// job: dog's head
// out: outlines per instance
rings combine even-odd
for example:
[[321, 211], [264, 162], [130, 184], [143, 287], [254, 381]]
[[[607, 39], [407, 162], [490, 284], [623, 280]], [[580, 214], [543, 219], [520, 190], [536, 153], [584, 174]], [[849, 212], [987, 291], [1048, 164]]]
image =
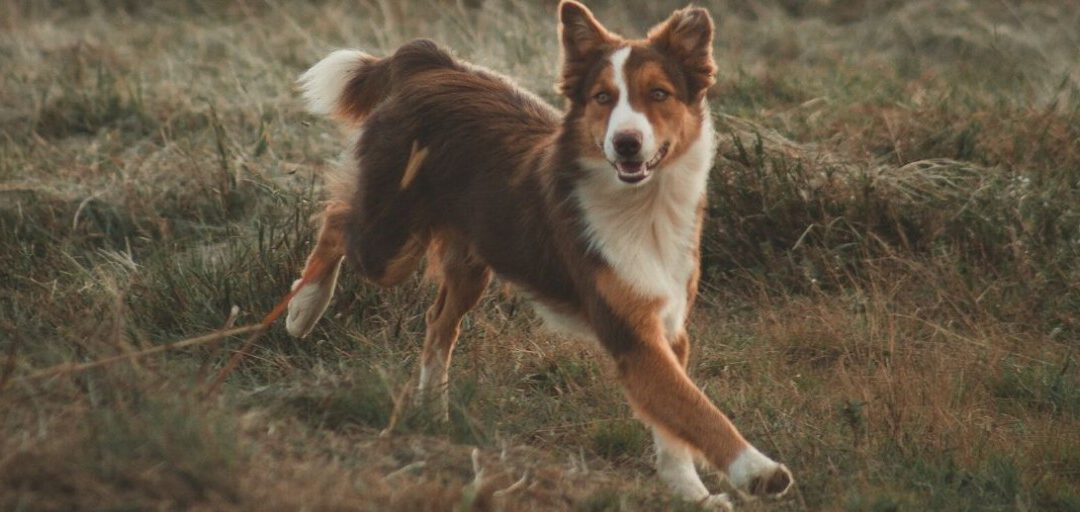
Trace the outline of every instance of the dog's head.
[[712, 56], [713, 23], [707, 11], [701, 8], [684, 8], [673, 13], [667, 20], [651, 29], [644, 40], [626, 40], [606, 30], [583, 5], [571, 0], [564, 0], [559, 7], [560, 33], [563, 55], [563, 67], [558, 89], [571, 103], [569, 122], [575, 123], [583, 158], [602, 158], [611, 164], [619, 180], [628, 184], [643, 184], [654, 172], [662, 172], [666, 163], [677, 159], [700, 134], [703, 117], [709, 115], [703, 103], [707, 88], [714, 83], [715, 67]]

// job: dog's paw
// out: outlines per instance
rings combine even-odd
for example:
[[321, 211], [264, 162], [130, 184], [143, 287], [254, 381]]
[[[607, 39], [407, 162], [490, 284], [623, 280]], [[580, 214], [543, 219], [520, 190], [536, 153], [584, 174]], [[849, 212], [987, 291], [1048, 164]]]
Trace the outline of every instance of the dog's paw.
[[752, 478], [746, 490], [752, 495], [756, 496], [775, 497], [780, 497], [787, 493], [791, 486], [794, 480], [789, 469], [782, 464], [778, 464], [776, 468], [770, 473], [759, 475]]
[[430, 419], [433, 424], [438, 425], [447, 425], [450, 423], [448, 390], [446, 384], [433, 386], [427, 385], [418, 388], [412, 399], [412, 405], [424, 416]]
[[[326, 294], [317, 283], [308, 283], [293, 296], [289, 303], [286, 319], [286, 329], [289, 334], [301, 339], [310, 333], [329, 301], [328, 297], [324, 298]], [[301, 280], [296, 280], [291, 288], [295, 290], [301, 284]]]
[[732, 512], [734, 509], [731, 499], [726, 493], [722, 493], [708, 496], [699, 502], [700, 507], [706, 510], [720, 512]]
[[[286, 320], [286, 329], [289, 334], [298, 338], [302, 338], [308, 335], [329, 306], [334, 290], [340, 265], [335, 269], [330, 278], [304, 284], [297, 292], [289, 302]], [[296, 290], [303, 280], [295, 280], [291, 289]]]
[[782, 497], [790, 488], [794, 481], [790, 471], [787, 467], [770, 459], [752, 447], [748, 447], [731, 465], [728, 470], [728, 476], [731, 482], [739, 491], [755, 497]]

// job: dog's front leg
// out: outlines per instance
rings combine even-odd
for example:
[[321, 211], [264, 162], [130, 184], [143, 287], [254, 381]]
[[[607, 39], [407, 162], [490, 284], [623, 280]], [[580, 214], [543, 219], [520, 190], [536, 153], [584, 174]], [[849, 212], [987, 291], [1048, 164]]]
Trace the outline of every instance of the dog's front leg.
[[[598, 296], [591, 310], [592, 323], [598, 337], [614, 359], [619, 380], [630, 403], [639, 417], [656, 431], [671, 453], [684, 460], [686, 453], [699, 453], [712, 464], [726, 472], [733, 485], [743, 491], [755, 496], [778, 496], [787, 491], [793, 481], [787, 468], [762, 454], [745, 440], [728, 418], [690, 381], [665, 336], [659, 313], [664, 300], [644, 297], [624, 285], [614, 276], [601, 274], [597, 281]], [[685, 497], [696, 501], [708, 498], [688, 475], [672, 475], [676, 491]], [[676, 471], [685, 471], [685, 464], [679, 459], [671, 467]]]
[[666, 435], [659, 426], [652, 426], [656, 455], [656, 467], [657, 475], [674, 494], [688, 501], [707, 504], [709, 509], [718, 510], [730, 510], [731, 506], [730, 500], [726, 494], [711, 494], [699, 476], [694, 463], [694, 450], [684, 442]]
[[[731, 504], [726, 494], [711, 495], [701, 479], [695, 466], [695, 451], [681, 440], [667, 436], [659, 427], [652, 427], [656, 457], [656, 469], [658, 477], [677, 495], [689, 501], [708, 503], [710, 509], [721, 510], [730, 509]], [[669, 341], [672, 351], [684, 372], [687, 367], [689, 351], [689, 338], [685, 330], [682, 330]]]

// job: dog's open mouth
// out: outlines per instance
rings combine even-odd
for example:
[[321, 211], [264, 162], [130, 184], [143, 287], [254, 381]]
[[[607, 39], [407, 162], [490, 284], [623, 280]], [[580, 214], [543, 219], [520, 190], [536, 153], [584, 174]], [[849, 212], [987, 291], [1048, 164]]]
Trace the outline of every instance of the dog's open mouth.
[[645, 162], [638, 160], [618, 160], [612, 163], [617, 172], [618, 178], [625, 183], [634, 184], [641, 182], [650, 176], [652, 171], [663, 159], [667, 154], [670, 144], [665, 142], [649, 161]]

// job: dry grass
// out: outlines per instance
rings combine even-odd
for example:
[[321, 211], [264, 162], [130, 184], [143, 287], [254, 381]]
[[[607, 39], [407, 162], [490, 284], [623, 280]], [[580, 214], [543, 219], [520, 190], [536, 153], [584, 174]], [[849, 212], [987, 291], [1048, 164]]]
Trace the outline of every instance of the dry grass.
[[[257, 321], [289, 287], [309, 246], [324, 174], [343, 145], [332, 125], [304, 114], [292, 88], [293, 77], [334, 47], [361, 46], [383, 54], [412, 37], [434, 37], [469, 59], [508, 73], [550, 100], [557, 61], [552, 2], [375, 2], [36, 2], [0, 1], [0, 230], [0, 507], [6, 510], [141, 509], [226, 510], [694, 510], [693, 505], [671, 501], [653, 477], [648, 432], [632, 419], [602, 354], [585, 345], [546, 334], [525, 304], [495, 289], [467, 320], [452, 371], [450, 424], [432, 424], [421, 408], [403, 408], [392, 437], [380, 438], [415, 367], [430, 287], [418, 279], [383, 294], [347, 275], [327, 318], [304, 343], [273, 329], [215, 395], [204, 392], [241, 339], [39, 381], [19, 378], [52, 365], [101, 359], [220, 329], [237, 304], [237, 326]], [[1080, 10], [1067, 1], [715, 1], [704, 2], [718, 18], [720, 82], [710, 94], [721, 136], [704, 244], [704, 294], [692, 321], [694, 377], [758, 446], [789, 464], [800, 481], [796, 493], [780, 502], [745, 504], [747, 510], [1080, 510], [1080, 203]], [[619, 30], [639, 34], [677, 4], [595, 1], [599, 16]], [[524, 486], [496, 494], [525, 475]]]

